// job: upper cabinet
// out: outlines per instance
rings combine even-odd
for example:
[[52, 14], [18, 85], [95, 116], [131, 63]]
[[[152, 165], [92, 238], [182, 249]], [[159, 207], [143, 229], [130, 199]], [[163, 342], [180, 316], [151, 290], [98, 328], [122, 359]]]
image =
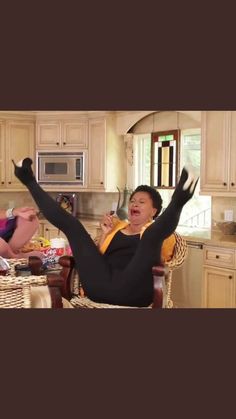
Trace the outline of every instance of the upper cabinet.
[[89, 120], [89, 144], [88, 167], [88, 187], [103, 190], [105, 190], [105, 165], [106, 131], [106, 122], [104, 118], [97, 118]]
[[95, 118], [89, 118], [89, 127], [88, 160], [88, 189], [100, 191], [117, 192], [117, 186], [120, 188], [124, 188], [126, 181], [126, 156], [124, 138], [116, 134], [115, 118], [111, 115], [110, 116]]
[[64, 150], [78, 150], [79, 148], [83, 149], [87, 148], [88, 144], [88, 123], [87, 118], [79, 117], [67, 117], [61, 116], [60, 118], [44, 117], [45, 118], [37, 117], [36, 122], [36, 149], [51, 150], [59, 151]]
[[201, 183], [200, 187], [201, 193], [205, 194], [223, 196], [235, 196], [236, 190], [236, 167], [235, 163], [236, 155], [236, 111], [204, 111], [202, 114], [202, 138], [201, 161]]
[[35, 125], [33, 121], [15, 120], [6, 119], [8, 120], [1, 119], [0, 124], [0, 191], [25, 191], [26, 189], [24, 185], [14, 176], [14, 167], [12, 163], [12, 158], [16, 163], [26, 157], [31, 157], [34, 162], [35, 146], [34, 148], [35, 129]]
[[117, 186], [123, 189], [126, 183], [126, 152], [124, 139], [123, 135], [117, 135], [116, 130], [116, 119], [113, 113], [100, 112], [98, 116], [97, 112], [80, 115], [67, 112], [57, 115], [51, 111], [46, 114], [37, 113], [36, 118], [36, 150], [40, 151], [60, 152], [64, 151], [73, 152], [80, 150], [87, 150], [84, 169], [86, 182], [85, 187], [71, 185], [44, 185], [44, 188], [49, 191], [58, 190], [88, 191], [117, 192]]

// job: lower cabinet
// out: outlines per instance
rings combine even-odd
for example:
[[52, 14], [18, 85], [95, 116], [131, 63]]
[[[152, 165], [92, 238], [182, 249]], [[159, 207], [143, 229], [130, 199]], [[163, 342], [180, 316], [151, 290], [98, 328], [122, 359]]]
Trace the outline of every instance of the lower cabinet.
[[39, 228], [37, 234], [47, 239], [47, 240], [51, 240], [51, 239], [60, 237], [62, 238], [66, 238], [64, 234], [53, 225], [47, 221], [43, 220], [43, 221], [40, 220], [39, 224]]
[[[66, 238], [65, 234], [53, 225], [47, 221], [45, 220], [41, 220], [40, 219], [38, 232], [35, 234], [41, 236], [49, 240], [53, 239], [54, 238]], [[99, 223], [91, 221], [82, 221], [82, 223], [85, 228], [93, 239], [96, 237], [99, 231]]]
[[98, 222], [88, 221], [83, 221], [82, 219], [82, 223], [85, 228], [90, 235], [93, 240], [99, 235], [100, 229], [99, 224]]
[[203, 281], [202, 294], [203, 298], [202, 305], [203, 308], [236, 308], [235, 287], [236, 272], [235, 253], [235, 249], [222, 247], [206, 246], [204, 250], [204, 264]]
[[233, 270], [216, 268], [210, 267], [205, 267], [204, 270], [203, 300], [203, 308], [235, 308], [235, 273]]

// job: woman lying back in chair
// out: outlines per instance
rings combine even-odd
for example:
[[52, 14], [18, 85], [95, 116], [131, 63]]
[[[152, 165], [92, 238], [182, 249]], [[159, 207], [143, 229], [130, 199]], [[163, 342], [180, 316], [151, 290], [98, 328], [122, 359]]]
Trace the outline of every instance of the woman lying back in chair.
[[129, 222], [117, 226], [116, 231], [112, 232], [111, 220], [108, 215], [103, 221], [103, 236], [100, 243], [100, 250], [95, 244], [79, 220], [74, 217], [66, 211], [43, 190], [37, 182], [31, 168], [32, 161], [29, 157], [16, 165], [13, 160], [15, 168], [15, 175], [27, 187], [38, 206], [48, 221], [54, 225], [66, 235], [71, 247], [82, 286], [87, 296], [92, 300], [96, 302], [128, 306], [145, 307], [151, 304], [153, 297], [153, 287], [152, 266], [161, 262], [161, 248], [164, 240], [172, 234], [177, 227], [182, 208], [193, 195], [198, 179], [191, 177], [189, 172], [184, 168], [177, 186], [174, 192], [170, 203], [166, 209], [154, 222], [149, 222], [160, 210], [159, 205], [148, 192], [141, 190], [135, 190], [131, 197], [129, 205]]

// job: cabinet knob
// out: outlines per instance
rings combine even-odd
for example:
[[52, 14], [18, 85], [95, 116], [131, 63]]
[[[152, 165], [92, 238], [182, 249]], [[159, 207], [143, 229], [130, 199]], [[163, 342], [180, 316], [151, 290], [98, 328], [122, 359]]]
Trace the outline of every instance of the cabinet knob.
[[56, 145], [59, 145], [59, 142], [56, 142]]
[[2, 181], [1, 184], [4, 184], [6, 182]]
[[66, 142], [63, 142], [63, 145], [66, 145]]
[[225, 182], [224, 181], [223, 186], [227, 186], [227, 183]]
[[219, 255], [216, 255], [216, 259], [219, 259]]
[[103, 185], [103, 182], [101, 180], [100, 184]]
[[229, 279], [232, 279], [232, 276], [230, 274]]
[[11, 184], [11, 181], [9, 181], [8, 184]]
[[233, 182], [231, 182], [231, 186], [235, 186], [235, 183]]

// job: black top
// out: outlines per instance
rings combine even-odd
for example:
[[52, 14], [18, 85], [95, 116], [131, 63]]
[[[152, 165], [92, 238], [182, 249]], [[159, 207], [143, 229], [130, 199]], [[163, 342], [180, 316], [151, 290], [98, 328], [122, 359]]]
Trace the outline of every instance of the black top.
[[131, 235], [127, 235], [119, 231], [118, 231], [113, 238], [104, 254], [104, 258], [105, 258], [112, 269], [124, 269], [127, 265], [135, 253], [138, 245], [140, 241], [140, 234]]

